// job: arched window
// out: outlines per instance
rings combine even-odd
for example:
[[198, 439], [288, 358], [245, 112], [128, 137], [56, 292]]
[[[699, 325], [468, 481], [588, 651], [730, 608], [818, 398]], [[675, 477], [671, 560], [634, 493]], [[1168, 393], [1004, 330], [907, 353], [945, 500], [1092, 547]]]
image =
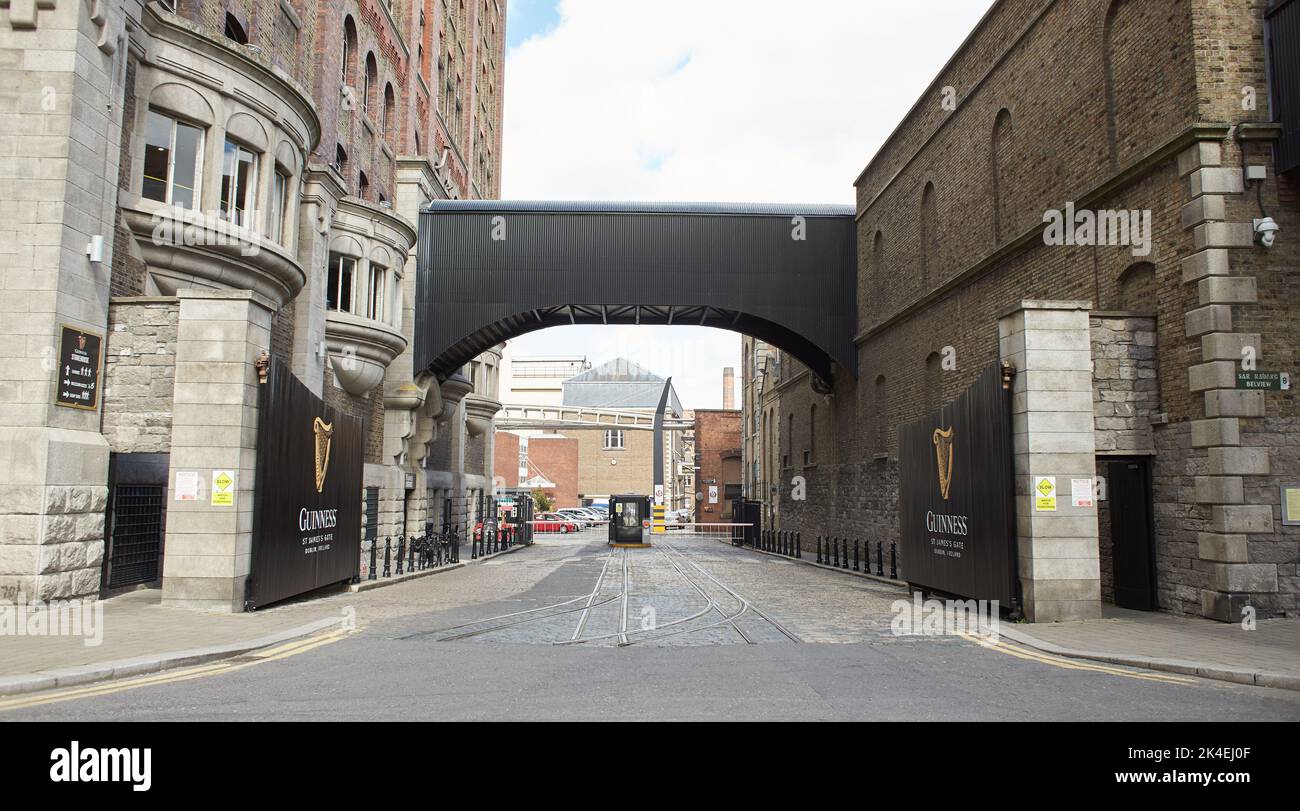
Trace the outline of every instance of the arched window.
[[924, 188], [921, 201], [920, 234], [920, 250], [923, 286], [926, 291], [934, 286], [937, 275], [936, 261], [937, 233], [935, 193], [934, 183], [928, 182]]
[[936, 352], [932, 352], [927, 357], [925, 361], [924, 390], [924, 408], [927, 414], [938, 409], [942, 404], [941, 356]]
[[376, 58], [372, 52], [367, 54], [365, 62], [365, 73], [362, 100], [362, 106], [365, 113], [373, 119], [376, 111], [375, 106], [377, 102], [378, 67]]
[[347, 152], [341, 144], [336, 144], [336, 154], [334, 167], [346, 180], [347, 176], [348, 158]]
[[228, 12], [225, 16], [225, 37], [234, 41], [240, 44], [248, 44], [248, 36], [244, 27], [234, 14]]
[[994, 248], [1000, 245], [1002, 240], [1008, 233], [1008, 228], [1013, 222], [1013, 216], [1002, 202], [1002, 191], [1009, 185], [1006, 181], [1010, 164], [1013, 142], [1012, 118], [1008, 109], [1004, 108], [998, 112], [994, 124], [991, 141], [991, 175]]
[[873, 278], [868, 294], [872, 296], [872, 310], [879, 314], [883, 309], [883, 293], [886, 283], [885, 252], [883, 230], [877, 230], [873, 239], [871, 261]]
[[1117, 294], [1119, 309], [1126, 311], [1152, 312], [1156, 310], [1157, 284], [1155, 266], [1148, 262], [1140, 262], [1129, 266], [1120, 275], [1117, 281]]
[[357, 85], [357, 31], [355, 22], [349, 14], [344, 20], [343, 43], [343, 56], [341, 68], [343, 84], [353, 87]]
[[804, 452], [804, 465], [810, 465], [815, 463], [816, 455], [815, 437], [816, 433], [816, 403], [810, 405], [809, 414], [809, 433], [807, 445]]
[[387, 133], [395, 122], [395, 93], [391, 83], [385, 84], [383, 111], [381, 122], [381, 128], [383, 132]]
[[885, 375], [879, 375], [875, 381], [873, 396], [873, 416], [875, 427], [875, 449], [878, 454], [887, 453], [888, 449], [887, 439], [888, 427], [887, 402], [887, 381]]

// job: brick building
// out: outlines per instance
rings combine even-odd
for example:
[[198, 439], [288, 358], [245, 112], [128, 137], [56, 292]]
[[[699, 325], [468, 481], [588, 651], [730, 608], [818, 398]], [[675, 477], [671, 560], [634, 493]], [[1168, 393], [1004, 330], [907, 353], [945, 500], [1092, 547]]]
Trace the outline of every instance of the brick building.
[[732, 409], [695, 409], [694, 414], [694, 427], [697, 488], [704, 497], [696, 502], [695, 521], [699, 523], [714, 523], [731, 521], [732, 501], [742, 496], [743, 474], [742, 460], [741, 411]]
[[[257, 409], [256, 358], [267, 351], [328, 403], [364, 419], [367, 504], [378, 535], [418, 534], [452, 502], [464, 505], [490, 487], [499, 351], [489, 351], [441, 383], [412, 368], [415, 227], [421, 205], [435, 199], [499, 196], [505, 1], [253, 0], [113, 0], [89, 5], [76, 2], [4, 4], [0, 19], [6, 97], [18, 111], [0, 137], [8, 165], [0, 180], [6, 245], [23, 247], [2, 254], [4, 298], [24, 314], [1, 325], [9, 349], [0, 368], [0, 446], [8, 462], [0, 479], [0, 596], [40, 599], [86, 596], [161, 577], [164, 601], [203, 608], [241, 610], [249, 559]], [[57, 339], [62, 324], [104, 339], [102, 385], [95, 409], [54, 406]], [[214, 468], [236, 471], [235, 509], [215, 512], [204, 500], [179, 504], [172, 497], [178, 469], [199, 470], [204, 497]]]
[[[748, 448], [773, 446], [779, 459], [780, 528], [890, 541], [898, 534], [898, 428], [954, 398], [993, 362], [1014, 362], [1021, 583], [1033, 619], [1097, 616], [1101, 600], [1114, 600], [1115, 527], [1106, 501], [1046, 521], [1028, 511], [1031, 473], [1042, 463], [1107, 480], [1120, 464], [1148, 471], [1156, 607], [1228, 621], [1300, 611], [1300, 528], [1283, 525], [1278, 488], [1300, 480], [1300, 424], [1295, 391], [1239, 390], [1235, 374], [1247, 358], [1264, 370], [1294, 372], [1300, 328], [1296, 266], [1300, 256], [1295, 166], [1275, 162], [1277, 75], [1267, 74], [1265, 0], [1002, 0], [996, 3], [856, 179], [859, 286], [857, 376], [838, 374], [831, 395], [817, 394], [798, 361], [783, 353], [775, 385], [779, 418], [761, 421]], [[1101, 245], [1096, 238], [1051, 245], [1049, 215], [1076, 210], [1150, 213], [1149, 234]], [[1265, 248], [1254, 234], [1254, 221], [1268, 214], [1281, 226], [1275, 246]], [[787, 498], [797, 475], [807, 480], [807, 500]], [[750, 347], [744, 375], [753, 375], [756, 352]], [[1296, 66], [1275, 64], [1294, 84]]]

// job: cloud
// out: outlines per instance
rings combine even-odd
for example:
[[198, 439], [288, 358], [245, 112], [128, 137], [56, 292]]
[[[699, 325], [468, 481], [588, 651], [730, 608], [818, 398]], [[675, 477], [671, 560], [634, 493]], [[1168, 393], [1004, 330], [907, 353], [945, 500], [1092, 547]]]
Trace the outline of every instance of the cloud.
[[[507, 52], [502, 195], [516, 199], [663, 200], [853, 203], [852, 182], [990, 5], [989, 0], [878, 0], [805, 0], [801, 2], [694, 0], [562, 0], [558, 24]], [[682, 391], [687, 407], [720, 404], [720, 385], [698, 393], [708, 402], [694, 402]], [[732, 365], [739, 364], [739, 338], [716, 332], [727, 343]], [[518, 351], [528, 354], [539, 333], [521, 339]], [[686, 369], [669, 369], [660, 373], [685, 375]], [[706, 377], [719, 380], [717, 367]]]

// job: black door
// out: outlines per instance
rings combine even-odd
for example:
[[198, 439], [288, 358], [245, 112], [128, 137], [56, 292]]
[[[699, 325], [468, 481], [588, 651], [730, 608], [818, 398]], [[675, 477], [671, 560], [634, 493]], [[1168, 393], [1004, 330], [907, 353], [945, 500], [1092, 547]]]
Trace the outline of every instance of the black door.
[[1110, 500], [1115, 602], [1120, 607], [1142, 610], [1153, 610], [1156, 606], [1156, 578], [1153, 519], [1149, 460], [1141, 459], [1109, 462], [1107, 489]]
[[165, 513], [169, 463], [169, 454], [114, 454], [110, 456], [109, 494], [106, 521], [107, 548], [104, 560], [101, 591], [108, 592], [142, 584], [150, 584], [159, 580], [165, 525]]

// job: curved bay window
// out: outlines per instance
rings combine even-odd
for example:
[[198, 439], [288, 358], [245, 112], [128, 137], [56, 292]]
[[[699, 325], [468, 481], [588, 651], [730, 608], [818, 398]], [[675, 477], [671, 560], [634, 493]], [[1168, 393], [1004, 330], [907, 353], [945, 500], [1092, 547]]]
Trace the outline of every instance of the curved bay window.
[[252, 227], [252, 219], [256, 204], [256, 193], [258, 160], [256, 154], [235, 141], [226, 140], [223, 157], [220, 208], [222, 217], [239, 226], [246, 228]]
[[205, 130], [151, 109], [147, 117], [145, 132], [145, 148], [141, 194], [145, 198], [187, 209], [197, 209], [199, 202], [199, 186], [201, 173], [203, 134]]
[[352, 313], [354, 309], [354, 284], [357, 259], [342, 254], [330, 253], [327, 283], [327, 310]]
[[369, 282], [366, 297], [366, 317], [378, 321], [384, 321], [386, 312], [386, 304], [388, 269], [372, 260], [369, 264]]

